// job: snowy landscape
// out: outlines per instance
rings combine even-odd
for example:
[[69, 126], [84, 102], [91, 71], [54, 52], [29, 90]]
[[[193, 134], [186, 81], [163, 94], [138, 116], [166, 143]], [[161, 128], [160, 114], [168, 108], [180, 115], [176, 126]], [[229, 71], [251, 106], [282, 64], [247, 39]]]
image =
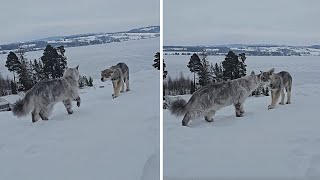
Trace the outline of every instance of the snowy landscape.
[[[62, 103], [56, 104], [48, 121], [31, 122], [31, 115], [20, 118], [13, 116], [12, 112], [0, 112], [0, 179], [14, 180], [25, 179], [41, 180], [74, 179], [80, 180], [97, 179], [111, 179], [150, 180], [159, 178], [159, 103], [160, 98], [159, 71], [152, 67], [154, 56], [159, 50], [159, 38], [143, 39], [134, 41], [67, 48], [65, 54], [69, 67], [79, 66], [79, 74], [94, 77], [94, 86], [85, 88], [80, 90], [80, 95], [82, 102], [79, 108], [73, 103], [74, 114], [68, 115]], [[117, 99], [112, 99], [113, 88], [110, 81], [100, 82], [100, 71], [120, 62], [125, 62], [130, 69], [130, 83], [131, 91], [121, 94]], [[5, 65], [7, 54], [1, 54], [0, 59], [0, 72], [3, 77], [12, 77], [12, 73], [8, 72]], [[43, 51], [26, 52], [26, 57], [30, 60], [37, 59], [42, 56]]]
[[18, 42], [7, 44], [0, 45], [0, 54], [6, 54], [10, 51], [16, 51], [20, 45], [26, 51], [34, 51], [43, 50], [47, 44], [51, 44], [53, 46], [75, 47], [82, 46], [86, 46], [98, 44], [102, 44], [118, 42], [137, 40], [156, 38], [160, 36], [160, 26], [148, 26], [121, 32], [99, 33], [92, 33], [80, 34], [64, 36], [59, 36], [49, 37], [41, 39], [24, 42]]
[[[164, 113], [164, 180], [220, 179], [320, 179], [320, 123], [318, 114], [320, 98], [320, 58], [315, 56], [303, 57], [294, 56], [278, 57], [248, 56], [246, 62], [248, 75], [253, 69], [256, 73], [268, 70], [274, 67], [276, 72], [284, 70], [290, 72], [293, 78], [292, 97], [292, 104], [286, 105], [278, 105], [272, 110], [266, 110], [271, 101], [271, 96], [249, 97], [244, 105], [245, 111], [244, 117], [239, 118], [235, 117], [234, 107], [230, 106], [218, 111], [214, 118], [214, 123], [207, 123], [204, 118], [191, 121], [188, 128], [181, 126], [182, 117], [175, 117], [165, 108]], [[168, 75], [175, 78], [181, 71], [185, 76], [193, 77], [187, 66], [190, 56], [164, 56]], [[221, 62], [226, 56], [209, 56], [209, 62]], [[182, 98], [189, 99], [191, 95], [183, 95]]]

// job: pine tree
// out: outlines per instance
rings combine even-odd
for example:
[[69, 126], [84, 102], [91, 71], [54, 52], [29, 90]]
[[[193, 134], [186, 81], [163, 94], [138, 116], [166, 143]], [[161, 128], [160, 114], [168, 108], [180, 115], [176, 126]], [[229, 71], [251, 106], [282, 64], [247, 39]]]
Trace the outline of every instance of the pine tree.
[[34, 63], [33, 65], [32, 61], [29, 61], [29, 63], [28, 67], [32, 83], [32, 86], [38, 82], [37, 80], [37, 76], [34, 68]]
[[157, 52], [154, 57], [155, 59], [154, 60], [154, 64], [152, 66], [157, 69], [160, 70], [160, 52]]
[[17, 89], [16, 82], [15, 84], [12, 80], [10, 83], [11, 89], [11, 93], [13, 94], [17, 94]]
[[246, 58], [245, 53], [242, 53], [238, 55], [239, 59], [238, 67], [239, 69], [239, 77], [243, 77], [246, 76], [246, 66], [245, 62]]
[[202, 64], [198, 67], [200, 68], [197, 74], [198, 74], [199, 78], [199, 84], [202, 86], [204, 86], [210, 83], [212, 79], [212, 75], [210, 71], [210, 65], [208, 61], [207, 60], [207, 56], [208, 56], [205, 50], [202, 50], [201, 54], [200, 52], [200, 64]]
[[87, 77], [85, 75], [84, 77], [85, 85], [88, 86], [89, 86], [89, 81]]
[[65, 55], [65, 51], [64, 46], [60, 46], [56, 48], [58, 55], [58, 64], [55, 68], [55, 73], [57, 78], [62, 77], [65, 70], [67, 66], [67, 59]]
[[25, 56], [25, 52], [23, 48], [19, 48], [18, 52], [18, 57], [20, 62], [20, 66], [18, 71], [19, 83], [22, 84], [24, 90], [26, 91], [30, 89], [33, 85], [32, 78], [32, 74], [31, 70], [29, 66], [29, 64], [26, 57]]
[[215, 78], [217, 79], [221, 79], [223, 76], [223, 71], [221, 65], [217, 65], [219, 64], [217, 63], [216, 62], [213, 68], [213, 73]]
[[88, 85], [90, 87], [94, 86], [93, 85], [93, 80], [91, 76], [89, 76]]
[[165, 70], [166, 69], [166, 65], [164, 61], [164, 58], [163, 60], [163, 79], [167, 79], [166, 78], [168, 74], [168, 72], [169, 71]]
[[201, 65], [199, 56], [195, 53], [190, 57], [190, 59], [187, 66], [189, 69], [192, 74], [193, 72], [194, 77], [193, 78], [193, 85], [192, 90], [194, 90], [193, 92], [195, 91], [196, 87], [195, 77], [196, 73], [198, 73], [200, 69], [200, 67]]
[[[169, 71], [165, 70], [166, 69], [166, 65], [164, 61], [164, 58], [163, 61], [163, 81], [166, 79], [168, 74], [168, 72]], [[166, 93], [165, 90], [165, 85], [164, 84], [166, 83], [163, 82], [163, 99], [164, 101], [164, 97]], [[160, 57], [160, 54], [159, 55]]]
[[229, 51], [225, 58], [225, 59], [222, 63], [223, 75], [223, 79], [226, 80], [230, 79], [231, 80], [235, 79], [240, 78], [246, 75], [246, 66], [244, 63], [245, 59], [246, 59], [244, 54], [240, 56], [240, 60], [238, 56], [238, 55], [231, 51]]
[[7, 67], [7, 69], [11, 72], [13, 72], [14, 82], [16, 82], [16, 78], [15, 74], [19, 71], [19, 66], [20, 68], [21, 64], [18, 57], [14, 52], [10, 51], [7, 57], [7, 59], [5, 67]]
[[52, 47], [51, 45], [47, 45], [41, 58], [41, 59], [43, 66], [43, 73], [46, 79], [47, 78], [52, 79], [59, 78], [63, 76], [63, 73], [67, 65], [67, 60], [65, 56], [64, 57], [65, 50], [63, 46], [61, 46], [57, 48]]
[[33, 66], [34, 74], [36, 81], [37, 82], [38, 82], [44, 79], [43, 74], [43, 69], [41, 61], [36, 61], [38, 60], [34, 59]]
[[86, 76], [80, 76], [78, 83], [79, 84], [79, 88], [83, 88], [85, 86], [84, 77]]
[[195, 91], [195, 87], [194, 82], [191, 81], [190, 88], [190, 94], [193, 94]]
[[[154, 57], [155, 57], [154, 62], [154, 64], [152, 66], [158, 70], [160, 70], [160, 52], [157, 52]], [[166, 67], [166, 65], [163, 59], [163, 79], [164, 79], [166, 78], [168, 73], [165, 69]]]

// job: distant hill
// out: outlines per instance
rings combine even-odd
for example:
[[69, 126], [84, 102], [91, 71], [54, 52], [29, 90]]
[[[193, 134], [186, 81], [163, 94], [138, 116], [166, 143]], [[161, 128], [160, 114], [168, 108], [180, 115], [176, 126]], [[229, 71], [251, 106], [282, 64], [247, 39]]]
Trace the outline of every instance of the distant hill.
[[71, 35], [63, 36], [59, 36], [49, 37], [41, 39], [24, 42], [19, 42], [1, 45], [0, 46], [0, 53], [4, 54], [10, 52], [8, 51], [13, 51], [17, 50], [20, 45], [27, 51], [34, 51], [41, 50], [45, 48], [47, 44], [51, 44], [53, 46], [61, 46], [70, 47], [85, 46], [97, 44], [103, 44], [107, 43], [127, 41], [134, 40], [139, 40], [144, 39], [155, 38], [160, 36], [160, 26], [150, 26], [146, 27], [143, 27], [122, 32], [100, 33], [91, 33]]
[[127, 33], [160, 33], [160, 26], [148, 26], [150, 27], [145, 27], [134, 29], [127, 31]]
[[314, 46], [310, 46], [310, 48], [320, 49], [320, 45], [312, 45]]
[[191, 55], [194, 53], [202, 52], [202, 48], [206, 50], [208, 55], [225, 55], [230, 50], [236, 53], [244, 53], [249, 56], [320, 56], [320, 45], [306, 46], [292, 46], [282, 45], [260, 44], [253, 45], [239, 44], [231, 44], [227, 45], [205, 46], [164, 46], [164, 55]]

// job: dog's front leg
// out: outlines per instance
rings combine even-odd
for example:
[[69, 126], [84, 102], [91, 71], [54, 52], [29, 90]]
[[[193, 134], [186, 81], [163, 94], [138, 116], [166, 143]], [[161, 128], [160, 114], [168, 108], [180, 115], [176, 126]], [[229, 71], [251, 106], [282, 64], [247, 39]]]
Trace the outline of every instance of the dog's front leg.
[[274, 109], [278, 100], [280, 96], [280, 90], [276, 90], [278, 91], [274, 91], [270, 92], [274, 95], [272, 95], [272, 101], [270, 105], [268, 107], [268, 111], [270, 109]]
[[72, 99], [77, 102], [77, 106], [80, 107], [81, 101], [81, 99], [79, 95], [77, 90], [71, 89], [70, 93], [71, 99]]
[[72, 105], [71, 101], [72, 102], [70, 99], [65, 99], [67, 100], [63, 100], [63, 103], [68, 113], [69, 114], [73, 114]]
[[241, 108], [242, 104], [241, 103], [238, 103], [234, 104], [236, 115], [236, 117], [243, 117], [243, 113], [241, 113]]
[[120, 92], [121, 84], [121, 80], [114, 80], [113, 82], [112, 80], [114, 90], [114, 94], [112, 94], [113, 99], [114, 98], [117, 98], [119, 96]]

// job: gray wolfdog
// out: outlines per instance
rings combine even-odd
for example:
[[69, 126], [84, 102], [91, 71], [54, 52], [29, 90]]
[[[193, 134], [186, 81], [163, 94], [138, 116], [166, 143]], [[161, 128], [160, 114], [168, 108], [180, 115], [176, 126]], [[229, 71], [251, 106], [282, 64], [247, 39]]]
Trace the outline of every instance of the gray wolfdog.
[[291, 75], [287, 72], [286, 71], [282, 71], [278, 73], [274, 73], [274, 68], [273, 68], [269, 71], [265, 72], [261, 72], [262, 74], [262, 81], [263, 81], [269, 85], [271, 90], [271, 99], [272, 99], [271, 103], [268, 107], [268, 109], [274, 109], [277, 103], [281, 93], [281, 102], [278, 104], [284, 105], [285, 94], [284, 89], [286, 90], [287, 94], [287, 100], [286, 104], [290, 104], [291, 102], [291, 93], [292, 83], [292, 79]]
[[19, 117], [27, 115], [33, 108], [32, 115], [32, 123], [36, 122], [40, 118], [43, 120], [47, 120], [51, 113], [54, 105], [59, 102], [63, 102], [63, 103], [69, 115], [73, 113], [72, 106], [72, 101], [76, 101], [79, 108], [81, 101], [78, 92], [78, 85], [79, 75], [78, 66], [75, 68], [67, 68], [64, 73], [63, 77], [58, 79], [46, 80], [41, 81], [35, 85], [29, 90], [27, 92], [24, 98], [16, 102], [13, 107], [13, 114]]
[[203, 87], [194, 93], [188, 102], [184, 100], [178, 100], [172, 103], [169, 109], [172, 114], [179, 116], [184, 115], [182, 122], [182, 126], [187, 126], [189, 121], [195, 118], [204, 117], [207, 122], [213, 122], [213, 117], [216, 112], [222, 108], [230, 105], [234, 105], [237, 118], [238, 117], [242, 117], [244, 112], [243, 106], [246, 99], [259, 85], [263, 83], [261, 80], [261, 74], [256, 75], [252, 71], [251, 75], [243, 77], [238, 79], [215, 83], [210, 84]]
[[[104, 82], [110, 78], [113, 84], [114, 93], [112, 95], [113, 98], [117, 98], [120, 94], [120, 92], [124, 93], [124, 82], [126, 85], [126, 91], [130, 91], [129, 82], [129, 70], [128, 66], [124, 63], [118, 63], [118, 64], [102, 71], [101, 72], [101, 81]], [[121, 92], [120, 90], [121, 88]]]

